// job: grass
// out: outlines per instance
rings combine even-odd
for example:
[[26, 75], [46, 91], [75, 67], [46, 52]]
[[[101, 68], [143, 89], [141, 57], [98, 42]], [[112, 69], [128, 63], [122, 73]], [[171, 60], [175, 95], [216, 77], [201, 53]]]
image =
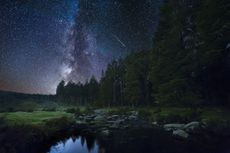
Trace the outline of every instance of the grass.
[[139, 111], [141, 116], [150, 120], [151, 121], [156, 121], [161, 123], [168, 122], [185, 122], [191, 120], [197, 120], [198, 118], [198, 114], [197, 110], [195, 110], [188, 108], [169, 107], [168, 107], [151, 107], [147, 108], [141, 108]]
[[222, 123], [226, 123], [230, 124], [230, 110], [228, 110], [225, 108], [206, 108], [203, 110], [203, 114], [202, 112], [201, 117], [209, 123], [216, 123], [214, 122]]
[[42, 148], [47, 145], [47, 143], [51, 143], [55, 142], [61, 138], [66, 135], [71, 135], [71, 128], [74, 123], [73, 115], [69, 113], [62, 111], [35, 111], [33, 112], [12, 112], [0, 113], [0, 131], [2, 131], [0, 134], [0, 141], [5, 143], [0, 147], [1, 152], [24, 152], [29, 150], [29, 152], [37, 152], [38, 149]]
[[29, 124], [36, 125], [40, 125], [49, 121], [53, 119], [57, 119], [59, 118], [66, 117], [71, 118], [73, 116], [72, 114], [60, 111], [54, 111], [50, 112], [46, 111], [36, 111], [34, 112], [14, 112], [4, 113], [0, 113], [0, 117], [4, 117], [7, 123], [11, 125]]
[[[218, 123], [230, 124], [230, 111], [224, 108], [216, 108], [218, 107], [207, 108], [209, 107], [196, 109], [181, 107], [144, 107], [140, 108], [136, 107], [137, 108], [123, 107], [108, 107], [104, 108], [99, 108], [110, 114], [124, 114], [130, 111], [134, 110], [139, 111], [140, 115], [146, 119], [150, 121], [156, 121], [160, 123], [184, 123], [192, 121], [201, 121], [203, 120], [208, 123]], [[65, 117], [71, 118], [78, 113], [78, 115], [83, 114], [93, 113], [94, 108], [89, 109], [88, 107], [77, 107], [63, 106], [57, 108], [57, 111], [45, 111], [23, 112], [10, 112], [0, 113], [0, 117], [4, 117], [8, 124], [14, 125], [15, 124], [26, 124], [39, 125], [47, 122], [51, 120], [60, 118]]]

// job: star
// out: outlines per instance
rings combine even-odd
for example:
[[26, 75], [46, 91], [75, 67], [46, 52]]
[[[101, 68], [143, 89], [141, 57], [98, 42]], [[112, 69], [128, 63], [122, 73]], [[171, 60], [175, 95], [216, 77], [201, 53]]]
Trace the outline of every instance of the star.
[[133, 51], [148, 49], [152, 46], [152, 40], [154, 31], [158, 21], [159, 0], [82, 0], [54, 1], [40, 0], [30, 1], [10, 0], [0, 4], [0, 81], [0, 85], [7, 81], [7, 86], [0, 86], [0, 90], [7, 90], [30, 93], [55, 93], [55, 88], [59, 82], [63, 79], [67, 81], [81, 82], [83, 83], [93, 75], [100, 80], [102, 70], [105, 70], [108, 64], [114, 59], [124, 57], [128, 54]]

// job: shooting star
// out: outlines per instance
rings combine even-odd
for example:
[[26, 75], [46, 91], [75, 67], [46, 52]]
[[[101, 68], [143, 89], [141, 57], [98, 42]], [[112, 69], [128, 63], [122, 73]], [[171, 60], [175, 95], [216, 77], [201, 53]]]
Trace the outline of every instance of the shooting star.
[[127, 47], [116, 35], [112, 34], [112, 35], [122, 46], [126, 48]]

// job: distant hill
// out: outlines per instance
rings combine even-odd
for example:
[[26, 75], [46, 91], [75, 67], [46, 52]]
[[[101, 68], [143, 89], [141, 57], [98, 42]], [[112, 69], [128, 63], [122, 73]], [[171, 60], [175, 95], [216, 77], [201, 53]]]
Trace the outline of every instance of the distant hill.
[[34, 94], [30, 94], [22, 93], [7, 91], [0, 91], [0, 101], [1, 103], [4, 102], [10, 103], [11, 102], [26, 100], [32, 100], [38, 102], [50, 100], [55, 100], [55, 96], [53, 95], [48, 95]]
[[56, 96], [52, 95], [48, 95], [32, 94], [20, 93], [8, 91], [0, 91], [0, 112], [7, 112], [20, 111], [24, 111], [28, 112], [38, 110], [55, 110], [56, 104]]

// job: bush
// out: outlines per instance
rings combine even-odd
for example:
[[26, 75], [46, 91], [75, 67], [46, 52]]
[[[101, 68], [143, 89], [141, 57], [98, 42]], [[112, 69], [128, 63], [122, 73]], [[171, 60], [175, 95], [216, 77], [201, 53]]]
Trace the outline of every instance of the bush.
[[139, 112], [140, 116], [145, 118], [149, 118], [152, 114], [149, 110], [143, 109], [142, 108]]
[[64, 111], [67, 113], [75, 113], [76, 111], [76, 109], [74, 108], [69, 108]]
[[38, 104], [34, 102], [28, 101], [24, 101], [26, 102], [22, 102], [21, 105], [20, 103], [18, 107], [15, 107], [15, 110], [20, 111], [31, 112], [35, 111], [35, 110], [38, 106]]
[[56, 111], [56, 107], [49, 107], [47, 108], [43, 108], [42, 111]]
[[94, 113], [94, 108], [92, 107], [88, 107], [90, 106], [86, 107], [87, 108], [83, 111], [87, 114], [91, 114]]
[[183, 110], [172, 110], [174, 109], [170, 110], [170, 109], [164, 112], [158, 113], [157, 112], [156, 118], [157, 122], [162, 123], [184, 123], [193, 121], [197, 121], [201, 120], [201, 116], [200, 118], [201, 112], [198, 110], [187, 109]]
[[71, 113], [75, 115], [75, 116], [79, 116], [81, 114], [81, 110], [78, 108], [69, 108], [64, 111], [67, 113]]

